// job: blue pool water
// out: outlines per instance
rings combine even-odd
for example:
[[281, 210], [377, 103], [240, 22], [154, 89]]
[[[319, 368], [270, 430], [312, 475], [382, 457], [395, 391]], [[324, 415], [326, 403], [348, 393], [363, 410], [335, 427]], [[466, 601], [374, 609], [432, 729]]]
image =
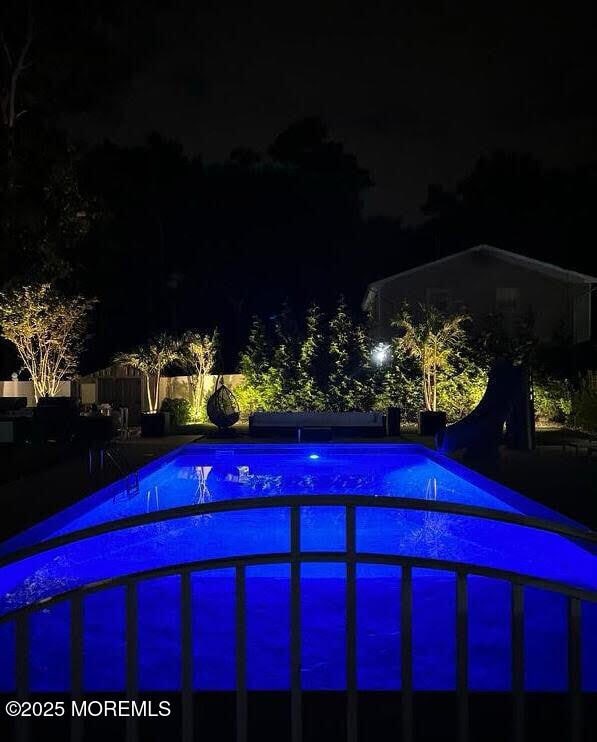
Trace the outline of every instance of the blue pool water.
[[[589, 549], [560, 535], [472, 516], [399, 509], [400, 498], [426, 499], [528, 515], [561, 522], [563, 517], [442, 457], [417, 446], [365, 445], [271, 446], [199, 444], [185, 447], [140, 471], [138, 494], [128, 494], [122, 482], [112, 485], [0, 546], [0, 615], [83, 584], [169, 565], [221, 557], [290, 551], [290, 513], [288, 508], [213, 513], [139, 525], [79, 540], [75, 532], [120, 519], [199, 503], [289, 495], [382, 495], [396, 498], [397, 509], [356, 507], [357, 551], [457, 561], [554, 580], [582, 588], [597, 590], [596, 555]], [[345, 566], [341, 564], [304, 564], [301, 571], [303, 688], [308, 689], [342, 689], [345, 683]], [[357, 571], [357, 643], [359, 688], [394, 689], [400, 688], [400, 566], [361, 564]], [[248, 686], [255, 689], [284, 689], [289, 685], [289, 566], [285, 564], [247, 568]], [[455, 578], [453, 573], [428, 569], [413, 569], [414, 680], [416, 689], [447, 690], [455, 687]], [[198, 689], [232, 689], [235, 681], [234, 574], [227, 568], [192, 575], [194, 682]], [[508, 690], [510, 681], [510, 589], [505, 581], [477, 576], [468, 578], [470, 687], [481, 690]], [[139, 586], [139, 678], [141, 690], [178, 689], [180, 680], [180, 581], [177, 576], [149, 580]], [[566, 602], [562, 596], [531, 588], [525, 590], [525, 683], [530, 690], [564, 690], [567, 681]], [[84, 598], [85, 689], [92, 692], [124, 689], [124, 589], [117, 586]], [[58, 603], [31, 616], [31, 680], [36, 690], [68, 690], [69, 681], [69, 606]], [[344, 508], [331, 506], [303, 507], [301, 511], [301, 549], [331, 552], [345, 549]], [[589, 657], [597, 653], [597, 605], [582, 603], [584, 688], [597, 690], [597, 672]], [[13, 690], [14, 623], [0, 623], [1, 690]], [[71, 533], [71, 542], [28, 556], [22, 549]]]

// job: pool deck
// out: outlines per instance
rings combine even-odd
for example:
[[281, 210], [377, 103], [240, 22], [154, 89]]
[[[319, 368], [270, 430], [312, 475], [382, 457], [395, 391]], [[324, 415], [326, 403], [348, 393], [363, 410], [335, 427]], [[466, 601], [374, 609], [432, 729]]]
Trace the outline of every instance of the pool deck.
[[[122, 473], [106, 459], [103, 472], [96, 470], [93, 476], [89, 475], [87, 454], [64, 456], [62, 461], [53, 461], [43, 469], [26, 474], [0, 485], [0, 541], [5, 539], [44, 519], [116, 480], [122, 477]], [[159, 438], [135, 438], [119, 443], [128, 468], [133, 471], [174, 449], [198, 439], [196, 434], [184, 435], [175, 435]]]
[[[572, 448], [564, 452], [561, 447], [540, 445], [535, 451], [527, 453], [502, 449], [499, 461], [494, 463], [466, 461], [467, 465], [486, 476], [567, 516], [597, 530], [597, 456], [576, 455]], [[0, 541], [9, 537], [61, 510], [122, 476], [121, 472], [107, 461], [103, 471], [89, 476], [87, 456], [71, 456], [62, 460], [57, 456], [45, 467], [0, 485], [0, 506], [2, 510], [0, 521]], [[217, 437], [205, 426], [194, 428], [192, 433], [152, 439], [139, 438], [123, 441], [120, 445], [127, 466], [133, 471], [180, 446], [197, 441], [229, 443], [276, 442], [274, 438], [251, 439], [243, 427], [232, 437]], [[398, 438], [350, 439], [346, 442], [418, 443], [433, 448], [433, 441], [414, 434], [406, 433]], [[542, 442], [549, 442], [548, 436]]]

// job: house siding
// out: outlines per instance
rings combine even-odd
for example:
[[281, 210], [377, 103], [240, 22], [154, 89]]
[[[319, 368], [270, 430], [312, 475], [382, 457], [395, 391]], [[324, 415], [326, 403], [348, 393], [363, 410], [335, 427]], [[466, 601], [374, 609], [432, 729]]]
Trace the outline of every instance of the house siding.
[[[450, 309], [464, 307], [475, 322], [497, 311], [496, 294], [498, 288], [517, 289], [519, 294], [517, 310], [514, 314], [520, 317], [532, 315], [534, 322], [534, 331], [540, 341], [550, 342], [558, 338], [566, 337], [577, 339], [574, 324], [575, 304], [578, 310], [590, 289], [589, 284], [562, 281], [521, 265], [516, 265], [493, 254], [482, 251], [469, 251], [446, 262], [424, 266], [419, 270], [372, 286], [377, 311], [373, 314], [373, 325], [377, 336], [386, 338], [391, 331], [391, 319], [399, 311], [401, 304], [405, 301], [412, 305], [429, 302], [429, 290], [450, 292]], [[577, 325], [581, 318], [577, 317]]]

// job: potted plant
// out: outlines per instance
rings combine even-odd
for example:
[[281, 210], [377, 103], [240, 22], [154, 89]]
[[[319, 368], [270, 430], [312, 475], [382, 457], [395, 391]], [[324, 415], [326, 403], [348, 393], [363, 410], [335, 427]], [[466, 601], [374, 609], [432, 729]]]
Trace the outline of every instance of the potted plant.
[[464, 331], [461, 325], [469, 318], [463, 314], [446, 315], [431, 305], [421, 304], [415, 319], [405, 304], [400, 315], [392, 323], [400, 332], [397, 342], [398, 347], [407, 355], [415, 359], [418, 363], [420, 368], [425, 409], [419, 412], [419, 435], [433, 436], [446, 425], [446, 413], [437, 409], [437, 400], [438, 378], [448, 368], [451, 355], [457, 349], [464, 339]]
[[166, 333], [162, 333], [131, 352], [119, 354], [114, 358], [114, 363], [131, 366], [139, 370], [145, 376], [146, 384], [148, 411], [141, 416], [141, 432], [143, 437], [158, 437], [168, 434], [170, 426], [170, 413], [166, 411], [158, 412], [159, 408], [160, 381], [164, 368], [179, 358], [179, 342]]

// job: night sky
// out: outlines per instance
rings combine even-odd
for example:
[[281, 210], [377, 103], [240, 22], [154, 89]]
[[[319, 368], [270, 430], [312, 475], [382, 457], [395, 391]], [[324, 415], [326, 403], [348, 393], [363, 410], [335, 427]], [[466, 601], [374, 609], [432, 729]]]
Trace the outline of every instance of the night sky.
[[125, 82], [114, 83], [89, 109], [69, 122], [74, 133], [88, 140], [107, 137], [124, 144], [140, 143], [152, 129], [182, 141], [189, 154], [201, 154], [206, 162], [224, 159], [234, 147], [243, 146], [263, 151], [286, 125], [306, 115], [320, 115], [327, 122], [332, 136], [342, 140], [372, 174], [376, 186], [366, 196], [367, 213], [402, 216], [408, 221], [418, 221], [429, 182], [452, 186], [469, 171], [479, 156], [496, 148], [532, 152], [547, 165], [569, 166], [595, 159], [597, 105], [593, 77], [595, 28], [592, 3], [537, 4], [532, 11], [519, 2], [370, 2], [351, 7], [347, 2], [217, 2], [173, 2], [140, 21], [141, 8], [131, 5], [126, 42], [131, 70]]
[[[96, 297], [92, 366], [105, 365], [115, 352], [133, 346], [160, 331], [178, 333], [190, 327], [221, 330], [227, 368], [234, 367], [254, 313], [269, 321], [286, 305], [299, 317], [313, 300], [328, 314], [342, 295], [357, 314], [368, 282], [482, 243], [597, 275], [594, 211], [597, 194], [597, 100], [593, 76], [595, 28], [593, 2], [542, 5], [534, 12], [519, 2], [389, 2], [352, 4], [335, 0], [296, 3], [196, 0], [31, 0], [32, 16], [23, 0], [5, 0], [0, 6], [0, 30], [13, 52], [21, 47], [33, 18], [30, 63], [19, 82], [17, 101], [22, 111], [13, 136], [0, 126], [0, 244], [0, 283], [49, 280], [65, 291]], [[10, 79], [10, 62], [2, 45], [0, 94]], [[122, 323], [123, 307], [132, 308], [134, 321]]]

